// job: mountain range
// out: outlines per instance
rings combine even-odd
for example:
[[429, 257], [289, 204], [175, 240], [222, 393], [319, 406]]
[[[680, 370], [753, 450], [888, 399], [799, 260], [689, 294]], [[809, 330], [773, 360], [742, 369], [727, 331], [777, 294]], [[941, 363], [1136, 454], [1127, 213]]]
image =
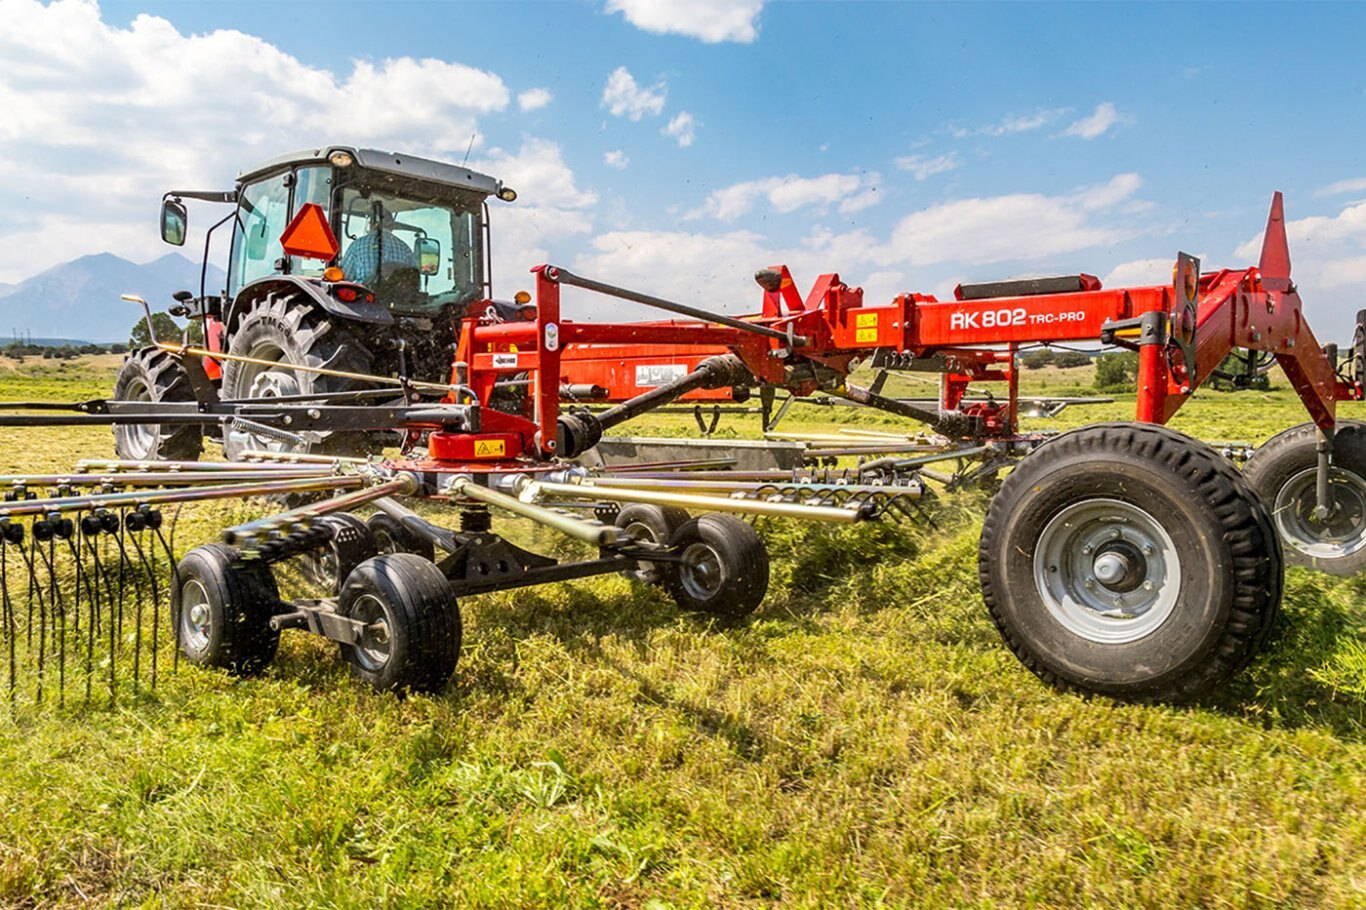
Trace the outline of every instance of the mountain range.
[[[50, 268], [17, 284], [0, 284], [0, 342], [29, 335], [75, 338], [98, 343], [127, 341], [131, 328], [142, 313], [139, 306], [120, 300], [121, 293], [137, 294], [150, 302], [154, 310], [164, 310], [172, 304], [172, 292], [191, 289], [198, 296], [200, 284], [200, 264], [174, 252], [140, 265], [109, 253], [88, 255]], [[214, 293], [223, 287], [224, 271], [210, 264], [207, 277], [207, 292]]]

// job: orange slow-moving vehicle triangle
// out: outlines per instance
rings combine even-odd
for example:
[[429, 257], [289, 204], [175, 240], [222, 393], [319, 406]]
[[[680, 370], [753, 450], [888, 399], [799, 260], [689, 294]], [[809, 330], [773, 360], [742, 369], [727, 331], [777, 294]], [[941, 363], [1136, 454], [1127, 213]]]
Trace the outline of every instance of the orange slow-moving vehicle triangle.
[[283, 250], [287, 255], [330, 261], [337, 253], [339, 245], [328, 223], [323, 209], [318, 204], [308, 203], [303, 206], [285, 229], [280, 238]]

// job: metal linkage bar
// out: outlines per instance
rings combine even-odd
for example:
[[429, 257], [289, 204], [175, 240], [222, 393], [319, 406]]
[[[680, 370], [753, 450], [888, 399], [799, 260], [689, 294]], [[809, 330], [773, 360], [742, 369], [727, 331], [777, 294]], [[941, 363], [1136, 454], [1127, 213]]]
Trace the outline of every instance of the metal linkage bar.
[[195, 487], [27, 500], [10, 503], [0, 503], [0, 519], [29, 515], [44, 515], [56, 512], [68, 512], [184, 502], [193, 502], [214, 499], [240, 498], [349, 489], [364, 485], [367, 481], [361, 476], [331, 476], [310, 479], [268, 481], [219, 486]]
[[[623, 533], [614, 527], [569, 516], [545, 507], [483, 487], [468, 478], [457, 477], [448, 488], [453, 497], [474, 500], [530, 519], [559, 531], [571, 537], [599, 546], [606, 546], [618, 543]], [[528, 478], [522, 477], [528, 483], [534, 483]]]
[[838, 523], [852, 523], [871, 516], [862, 507], [856, 508], [832, 507], [683, 493], [635, 488], [629, 489], [612, 486], [599, 486], [591, 482], [567, 483], [528, 480], [518, 494], [525, 500], [538, 498], [543, 495], [554, 498], [606, 500], [616, 502], [635, 502], [660, 505], [671, 505], [718, 511], [799, 519], [828, 521]]
[[[308, 525], [327, 514], [351, 509], [391, 495], [412, 495], [418, 491], [418, 481], [414, 476], [406, 473], [396, 478], [345, 494], [226, 529], [222, 535], [225, 543], [247, 549], [272, 535], [288, 533]], [[356, 477], [357, 482], [366, 483], [365, 478]]]

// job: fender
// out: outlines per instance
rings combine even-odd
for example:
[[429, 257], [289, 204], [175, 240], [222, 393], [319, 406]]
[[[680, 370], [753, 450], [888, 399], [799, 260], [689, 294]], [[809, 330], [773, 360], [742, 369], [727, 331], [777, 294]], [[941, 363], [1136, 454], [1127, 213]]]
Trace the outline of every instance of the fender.
[[257, 280], [241, 288], [229, 307], [224, 320], [229, 337], [235, 332], [241, 317], [252, 303], [272, 293], [298, 293], [324, 310], [328, 315], [344, 320], [375, 325], [393, 325], [394, 317], [383, 304], [363, 301], [345, 302], [329, 294], [319, 280], [295, 275], [272, 275]]

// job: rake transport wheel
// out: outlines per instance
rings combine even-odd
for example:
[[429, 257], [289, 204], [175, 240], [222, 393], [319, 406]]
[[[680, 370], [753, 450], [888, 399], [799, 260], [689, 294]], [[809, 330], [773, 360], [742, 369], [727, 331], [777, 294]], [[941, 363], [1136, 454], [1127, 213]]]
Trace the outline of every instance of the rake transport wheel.
[[1366, 424], [1339, 420], [1335, 432], [1329, 482], [1331, 508], [1327, 518], [1316, 518], [1317, 442], [1316, 426], [1309, 422], [1281, 432], [1256, 449], [1244, 467], [1244, 476], [1271, 511], [1272, 521], [1281, 538], [1286, 563], [1308, 566], [1333, 575], [1348, 576], [1366, 569]]
[[[273, 293], [254, 303], [239, 321], [229, 343], [229, 353], [280, 364], [296, 364], [355, 373], [370, 374], [373, 360], [369, 351], [350, 331], [330, 321], [326, 313], [297, 294]], [[316, 393], [350, 391], [365, 387], [360, 381], [291, 370], [276, 366], [230, 360], [223, 362], [222, 396], [226, 399], [265, 399]], [[301, 446], [284, 438], [250, 427], [234, 428], [231, 424], [224, 428], [223, 451], [228, 460], [238, 460], [243, 450], [311, 451], [337, 455], [368, 455], [367, 433], [335, 431], [322, 434], [316, 443]]]
[[350, 664], [353, 675], [378, 690], [438, 691], [448, 682], [455, 668], [461, 643], [461, 618], [453, 590], [441, 571], [431, 562], [411, 553], [379, 555], [360, 564], [347, 578], [337, 609], [339, 614], [380, 628], [371, 645], [341, 645], [342, 657]]
[[435, 549], [432, 542], [410, 531], [397, 519], [383, 512], [375, 512], [368, 520], [368, 527], [374, 543], [375, 551], [380, 554], [399, 553], [409, 553], [414, 554], [430, 562], [435, 560]]
[[[689, 521], [688, 513], [679, 507], [635, 503], [622, 506], [615, 520], [615, 526], [626, 531], [636, 540], [667, 546], [679, 528]], [[675, 573], [672, 563], [659, 563], [639, 561], [636, 568], [620, 573], [627, 577], [647, 584], [662, 585], [668, 576]]]
[[182, 558], [177, 567], [172, 593], [172, 620], [181, 652], [191, 663], [225, 669], [236, 675], [253, 675], [263, 670], [276, 655], [280, 634], [270, 629], [269, 622], [279, 603], [278, 591], [271, 570], [265, 564], [240, 561], [236, 550], [224, 544], [211, 543], [193, 549]]
[[[140, 348], [128, 354], [117, 375], [112, 398], [121, 401], [162, 402], [191, 402], [195, 400], [189, 380], [180, 362], [169, 354], [156, 348]], [[195, 425], [176, 426], [170, 425], [131, 424], [114, 426], [115, 449], [119, 458], [140, 461], [160, 460], [195, 461], [199, 459], [203, 446], [201, 428]]]
[[1210, 690], [1245, 666], [1263, 645], [1279, 605], [1282, 580], [1281, 549], [1267, 509], [1235, 468], [1207, 447], [1165, 427], [1127, 423], [1098, 424], [1062, 434], [1019, 462], [990, 503], [979, 546], [979, 572], [984, 600], [1007, 645], [1033, 673], [1054, 686], [1143, 701], [1185, 700]]
[[762, 540], [751, 526], [736, 517], [722, 514], [706, 514], [684, 523], [675, 530], [669, 542], [680, 557], [675, 569], [664, 575], [663, 585], [681, 609], [708, 613], [727, 618], [737, 618], [751, 613], [763, 600], [769, 583], [769, 555]]
[[380, 552], [366, 521], [351, 513], [341, 512], [325, 516], [321, 521], [333, 527], [333, 535], [326, 545], [300, 556], [300, 569], [310, 583], [325, 589], [331, 594], [339, 593], [343, 582], [358, 565]]

